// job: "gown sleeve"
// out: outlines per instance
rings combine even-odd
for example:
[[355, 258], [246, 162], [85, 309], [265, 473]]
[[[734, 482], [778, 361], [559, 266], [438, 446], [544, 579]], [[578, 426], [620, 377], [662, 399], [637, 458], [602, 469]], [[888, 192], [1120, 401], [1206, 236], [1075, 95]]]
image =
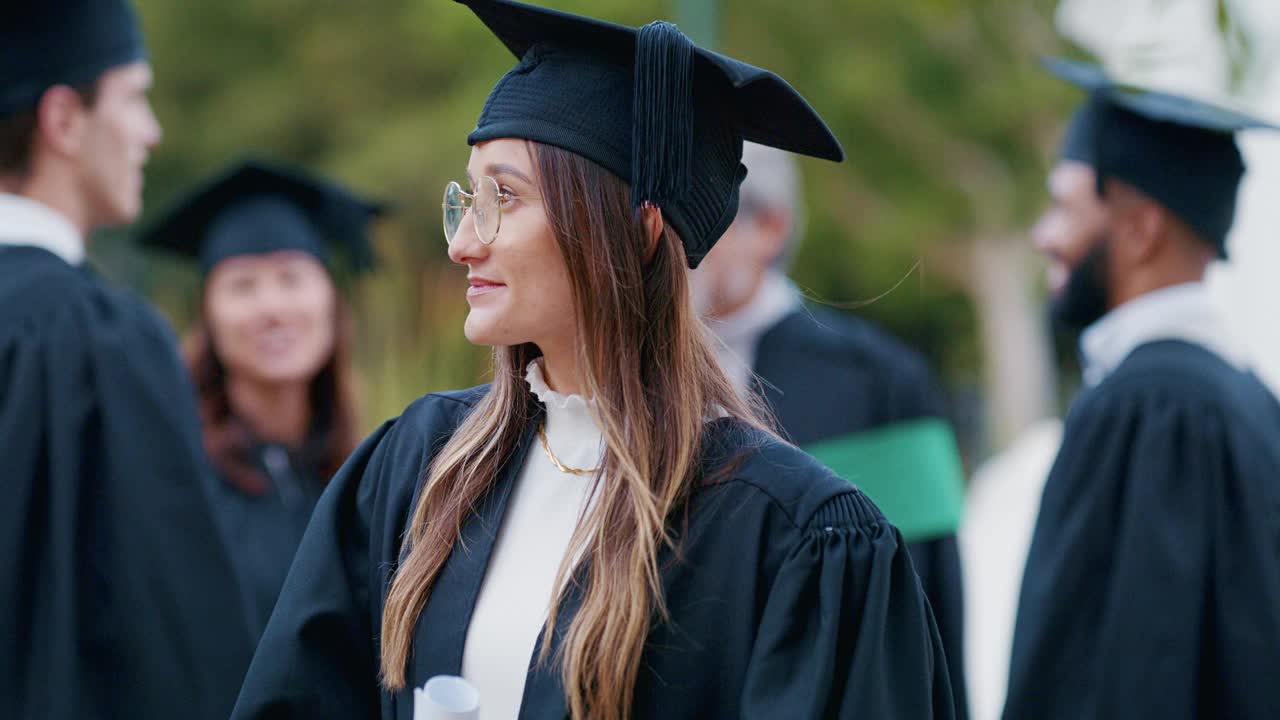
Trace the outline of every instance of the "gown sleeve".
[[954, 533], [941, 537], [909, 543], [907, 547], [927, 599], [933, 612], [948, 662], [948, 671], [957, 711], [957, 720], [963, 720], [968, 717], [966, 677], [964, 670], [964, 621], [963, 582], [959, 544]]
[[828, 500], [798, 532], [769, 592], [747, 674], [742, 705], [744, 719], [794, 717], [906, 719], [955, 718], [955, 711], [943, 648], [934, 619], [899, 533], [859, 491], [851, 491]]
[[[381, 573], [394, 562], [396, 552], [381, 540], [398, 537], [400, 528], [384, 521], [388, 501], [378, 479], [396, 463], [388, 436], [393, 434], [394, 421], [389, 421], [363, 442], [329, 483], [314, 512], [249, 670], [232, 718], [308, 718], [312, 717], [371, 718], [379, 715], [379, 666], [376, 647], [380, 629]], [[381, 561], [390, 552], [390, 563]]]
[[1239, 456], [1232, 450], [1244, 429], [1230, 423], [1211, 402], [1194, 401], [1172, 388], [1087, 395], [1070, 416], [1062, 448], [1047, 482], [1023, 580], [1012, 654], [1009, 692], [1004, 718], [1018, 719], [1159, 717], [1174, 720], [1211, 716], [1274, 717], [1279, 710], [1270, 679], [1280, 664], [1277, 619], [1280, 614], [1280, 584], [1277, 580], [1275, 524], [1249, 487], [1250, 472], [1270, 473], [1260, 484], [1275, 482], [1275, 460]]
[[207, 470], [200, 447], [193, 395], [168, 328], [137, 297], [102, 286], [84, 270], [32, 264], [27, 286], [0, 296], [0, 451], [3, 457], [5, 497], [0, 506], [0, 618], [0, 717], [161, 717], [222, 718], [229, 712], [252, 652], [251, 637], [239, 603], [231, 565], [220, 543], [201, 477]]

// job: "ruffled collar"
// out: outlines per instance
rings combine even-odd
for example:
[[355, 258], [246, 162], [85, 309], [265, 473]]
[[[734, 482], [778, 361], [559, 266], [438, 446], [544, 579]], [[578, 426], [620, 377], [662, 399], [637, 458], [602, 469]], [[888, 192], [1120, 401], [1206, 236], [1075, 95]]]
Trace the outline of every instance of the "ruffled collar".
[[547, 442], [559, 460], [573, 467], [589, 468], [597, 465], [604, 449], [603, 437], [594, 417], [594, 404], [577, 394], [565, 394], [552, 390], [546, 383], [541, 358], [527, 365], [525, 379], [531, 391], [545, 407]]
[[545, 379], [541, 359], [535, 359], [529, 363], [526, 369], [525, 380], [534, 394], [548, 409], [588, 411], [590, 403], [580, 395], [574, 394], [566, 395], [551, 389]]

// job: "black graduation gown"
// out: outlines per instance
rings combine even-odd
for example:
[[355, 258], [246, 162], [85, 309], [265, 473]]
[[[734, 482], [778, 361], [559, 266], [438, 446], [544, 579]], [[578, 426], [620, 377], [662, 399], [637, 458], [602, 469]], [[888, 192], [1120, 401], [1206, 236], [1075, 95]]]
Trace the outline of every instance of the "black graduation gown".
[[0, 507], [0, 718], [226, 718], [253, 650], [230, 563], [218, 537], [201, 475], [205, 471], [193, 395], [168, 328], [137, 297], [106, 286], [91, 273], [36, 247], [0, 247], [0, 459], [4, 466]]
[[[954, 718], [943, 652], [930, 611], [898, 533], [861, 493], [791, 446], [741, 428], [734, 420], [710, 423], [703, 467], [721, 467], [729, 457], [744, 456], [729, 479], [694, 492], [680, 536], [682, 560], [664, 560], [664, 591], [674, 624], [655, 626], [642, 659], [633, 716], [637, 720], [713, 720], [717, 718]], [[409, 720], [412, 716], [412, 692], [379, 692], [378, 644], [383, 604], [420, 477], [431, 458], [486, 388], [423, 397], [368, 438], [330, 483], [315, 512], [248, 675], [233, 718], [343, 717]], [[532, 441], [532, 431], [462, 530], [466, 550], [454, 549], [418, 622], [408, 674], [409, 685], [421, 687], [432, 675], [459, 674], [468, 624], [510, 491]], [[519, 716], [522, 720], [560, 720], [568, 715], [555, 669], [532, 663]], [[570, 622], [575, 602], [570, 598], [559, 621], [562, 629]]]
[[213, 480], [212, 497], [215, 515], [238, 577], [253, 639], [256, 643], [265, 628], [313, 510], [324, 489], [323, 480], [310, 471], [280, 444], [261, 444], [253, 452], [256, 464], [269, 483], [264, 493], [255, 495], [245, 492], [222, 477]]
[[1081, 394], [1068, 416], [1060, 452], [1047, 482], [1024, 576], [1015, 631], [1006, 719], [1090, 718], [1233, 719], [1280, 718], [1280, 522], [1280, 405], [1254, 376], [1236, 370], [1205, 348], [1178, 341], [1159, 341], [1138, 347], [1107, 380]]
[[[768, 402], [785, 437], [802, 447], [838, 436], [870, 430], [920, 418], [942, 418], [942, 400], [922, 357], [864, 320], [822, 307], [806, 306], [787, 315], [763, 334], [757, 346], [754, 371], [759, 379], [758, 390]], [[958, 718], [968, 716], [963, 667], [963, 594], [959, 550], [954, 531], [908, 543], [910, 554], [936, 617], [948, 659]]]

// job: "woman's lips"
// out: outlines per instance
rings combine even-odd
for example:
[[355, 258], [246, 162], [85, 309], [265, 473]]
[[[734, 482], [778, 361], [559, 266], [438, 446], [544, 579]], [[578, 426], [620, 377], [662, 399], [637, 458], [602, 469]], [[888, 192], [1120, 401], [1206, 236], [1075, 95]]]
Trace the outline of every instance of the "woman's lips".
[[504, 284], [480, 278], [471, 278], [467, 293], [468, 298], [475, 297], [491, 293], [506, 287]]
[[270, 354], [277, 354], [290, 351], [298, 339], [298, 333], [291, 330], [277, 329], [258, 333], [254, 338], [255, 349], [259, 352]]

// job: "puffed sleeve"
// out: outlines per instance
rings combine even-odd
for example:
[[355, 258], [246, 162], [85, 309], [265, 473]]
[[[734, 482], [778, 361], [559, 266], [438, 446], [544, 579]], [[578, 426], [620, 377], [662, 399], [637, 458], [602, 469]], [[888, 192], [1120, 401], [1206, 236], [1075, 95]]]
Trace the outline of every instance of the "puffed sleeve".
[[854, 718], [900, 719], [955, 718], [955, 712], [942, 643], [931, 611], [900, 535], [860, 491], [852, 490], [828, 500], [797, 533], [770, 589], [748, 670], [742, 706], [744, 718]]

